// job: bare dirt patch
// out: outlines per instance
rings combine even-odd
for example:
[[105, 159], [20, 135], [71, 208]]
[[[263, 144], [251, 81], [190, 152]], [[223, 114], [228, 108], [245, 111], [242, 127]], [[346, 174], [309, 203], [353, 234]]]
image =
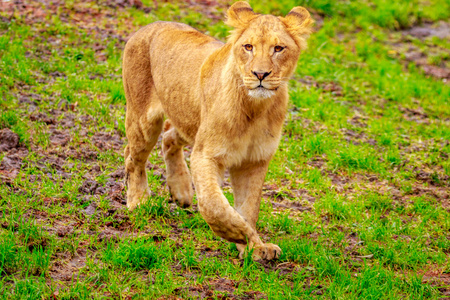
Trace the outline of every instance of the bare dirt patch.
[[19, 136], [7, 128], [3, 128], [5, 129], [0, 130], [0, 152], [2, 152], [10, 150], [19, 146]]
[[399, 106], [399, 111], [403, 112], [403, 116], [404, 116], [406, 120], [415, 122], [421, 124], [428, 124], [430, 123], [428, 114], [426, 113], [422, 107], [414, 108], [416, 109], [411, 108], [407, 108]]
[[440, 21], [436, 23], [425, 23], [419, 26], [413, 26], [412, 28], [403, 31], [403, 34], [410, 35], [419, 38], [424, 39], [428, 37], [437, 37], [443, 39], [450, 38], [450, 24], [444, 21]]
[[123, 142], [118, 134], [111, 134], [104, 132], [97, 132], [92, 136], [92, 140], [93, 144], [101, 150], [119, 150], [122, 148]]
[[281, 189], [275, 184], [267, 184], [263, 186], [263, 197], [269, 199], [274, 211], [279, 211], [290, 210], [296, 212], [312, 211], [312, 206], [315, 201], [315, 197], [309, 195], [308, 191], [303, 189], [290, 189], [286, 190], [285, 188]]
[[50, 117], [47, 114], [40, 112], [38, 113], [37, 113], [30, 115], [30, 120], [36, 122], [40, 122], [44, 123], [48, 125], [54, 125], [56, 124], [56, 120], [55, 119]]
[[85, 248], [80, 249], [73, 255], [67, 252], [63, 253], [57, 253], [57, 257], [58, 259], [54, 261], [51, 268], [49, 272], [50, 277], [57, 282], [61, 281], [64, 282], [68, 282], [73, 280], [77, 278], [80, 270], [81, 269], [86, 266], [86, 256], [87, 252]]
[[432, 266], [429, 270], [423, 271], [418, 271], [419, 274], [423, 275], [422, 282], [430, 284], [438, 289], [442, 296], [446, 297], [441, 299], [450, 299], [450, 273], [444, 270], [438, 266]]
[[[442, 80], [445, 82], [450, 82], [450, 50], [444, 47], [431, 44], [426, 42], [434, 38], [446, 40], [450, 40], [450, 23], [441, 21], [434, 24], [432, 23], [426, 23], [420, 26], [416, 26], [402, 32], [402, 36], [399, 40], [395, 41], [392, 45], [394, 49], [393, 54], [407, 65], [409, 63], [413, 63], [422, 69], [425, 74]], [[417, 39], [421, 40], [421, 47], [414, 43], [414, 39]]]
[[219, 299], [247, 300], [254, 299], [267, 299], [267, 296], [261, 292], [257, 291], [251, 291], [243, 292], [242, 295], [235, 295], [234, 293], [236, 289], [241, 283], [236, 281], [224, 278], [220, 278], [202, 285], [192, 286], [181, 288], [177, 288], [173, 291], [178, 295], [182, 295], [187, 294], [189, 298], [210, 299], [215, 299], [214, 297], [215, 291], [218, 298]]
[[53, 129], [49, 132], [51, 133], [49, 138], [52, 145], [57, 146], [64, 146], [68, 144], [70, 140], [70, 135], [69, 133], [54, 129]]
[[2, 160], [0, 163], [0, 178], [4, 176], [4, 177], [9, 178], [15, 178], [19, 172], [22, 165], [23, 159], [27, 156], [29, 152], [27, 148], [22, 147], [20, 148], [12, 148]]
[[311, 86], [320, 89], [324, 92], [330, 92], [333, 96], [340, 97], [344, 96], [342, 87], [339, 83], [334, 81], [324, 82], [320, 82], [316, 81], [313, 77], [309, 76], [306, 76], [302, 78], [293, 78], [302, 83], [308, 86]]

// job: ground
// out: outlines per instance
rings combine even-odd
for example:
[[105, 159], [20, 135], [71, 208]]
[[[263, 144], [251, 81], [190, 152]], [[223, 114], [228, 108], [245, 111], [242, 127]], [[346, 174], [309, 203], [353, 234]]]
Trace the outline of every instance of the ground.
[[[256, 12], [285, 14], [296, 4], [307, 6], [316, 20], [315, 31], [290, 83], [290, 105], [279, 150], [271, 163], [264, 187], [258, 230], [265, 241], [278, 243], [284, 251], [279, 260], [271, 262], [239, 259], [236, 247], [216, 237], [199, 214], [196, 205], [186, 211], [168, 203], [170, 197], [165, 184], [165, 169], [159, 142], [149, 159], [148, 170], [152, 198], [132, 213], [126, 209], [123, 165], [125, 100], [121, 79], [121, 56], [126, 41], [138, 28], [157, 20], [172, 20], [189, 24], [221, 40], [225, 40], [229, 29], [223, 22], [225, 12], [231, 1], [145, 1], [135, 0], [31, 1], [4, 1], [0, 3], [0, 266], [0, 294], [3, 299], [145, 298], [150, 299], [289, 299], [329, 298], [336, 299], [435, 299], [450, 298], [450, 10], [449, 0], [371, 1], [250, 1]], [[223, 189], [229, 201], [233, 202], [230, 184], [226, 179]], [[184, 152], [189, 162], [190, 148]]]

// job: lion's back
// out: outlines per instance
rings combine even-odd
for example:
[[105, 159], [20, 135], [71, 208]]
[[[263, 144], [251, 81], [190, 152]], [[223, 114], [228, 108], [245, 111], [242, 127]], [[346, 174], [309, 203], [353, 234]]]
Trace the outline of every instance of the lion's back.
[[[154, 80], [155, 86], [165, 87], [172, 95], [174, 91], [183, 90], [184, 94], [187, 89], [191, 89], [198, 79], [201, 66], [207, 57], [219, 47], [224, 44], [206, 35], [187, 25], [178, 23], [168, 22], [158, 22], [153, 24], [156, 28], [149, 46], [151, 69]], [[162, 94], [162, 89], [160, 88], [158, 92]], [[159, 95], [163, 98], [166, 95]]]
[[[174, 121], [174, 125], [179, 128], [188, 129], [184, 136], [189, 139], [195, 134], [199, 120], [201, 102], [201, 92], [199, 84], [200, 70], [203, 63], [209, 55], [222, 46], [222, 42], [204, 34], [185, 24], [170, 22], [156, 22], [142, 28], [130, 38], [125, 48], [124, 59], [124, 65], [135, 66], [130, 71], [134, 77], [139, 73], [151, 77], [155, 90], [166, 114]], [[141, 65], [147, 69], [142, 72], [136, 72], [136, 67], [140, 68]]]

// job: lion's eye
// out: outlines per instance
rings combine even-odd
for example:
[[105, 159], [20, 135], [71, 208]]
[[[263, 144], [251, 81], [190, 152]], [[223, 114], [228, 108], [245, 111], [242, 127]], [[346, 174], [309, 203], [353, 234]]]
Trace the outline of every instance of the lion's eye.
[[275, 46], [274, 49], [275, 52], [281, 52], [284, 48], [285, 47], [279, 46]]
[[252, 51], [253, 47], [253, 46], [249, 44], [245, 44], [247, 45], [244, 45], [245, 50], [250, 51]]

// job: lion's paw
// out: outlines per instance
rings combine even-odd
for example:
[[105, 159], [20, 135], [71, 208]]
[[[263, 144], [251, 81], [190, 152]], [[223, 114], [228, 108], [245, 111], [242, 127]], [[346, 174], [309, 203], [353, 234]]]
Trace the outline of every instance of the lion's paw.
[[150, 192], [148, 188], [147, 189], [146, 188], [142, 194], [142, 192], [140, 193], [134, 192], [129, 189], [127, 195], [127, 208], [131, 211], [135, 209], [138, 205], [145, 203], [145, 202], [148, 198], [150, 196]]
[[[281, 248], [278, 245], [270, 243], [266, 243], [259, 246], [255, 246], [253, 249], [252, 259], [257, 260], [261, 259], [265, 260], [271, 260], [279, 258], [282, 252]], [[238, 250], [240, 251], [240, 255], [239, 256], [241, 259], [246, 255], [247, 249], [244, 245], [239, 245]]]
[[258, 246], [254, 248], [253, 255], [253, 259], [257, 260], [258, 259], [270, 260], [279, 258], [282, 252], [281, 248], [278, 245], [270, 243], [266, 243], [261, 246]]
[[173, 178], [168, 178], [167, 183], [171, 197], [172, 202], [176, 202], [179, 207], [186, 208], [192, 205], [192, 200], [194, 193], [189, 175], [184, 173], [185, 176], [180, 176]]

